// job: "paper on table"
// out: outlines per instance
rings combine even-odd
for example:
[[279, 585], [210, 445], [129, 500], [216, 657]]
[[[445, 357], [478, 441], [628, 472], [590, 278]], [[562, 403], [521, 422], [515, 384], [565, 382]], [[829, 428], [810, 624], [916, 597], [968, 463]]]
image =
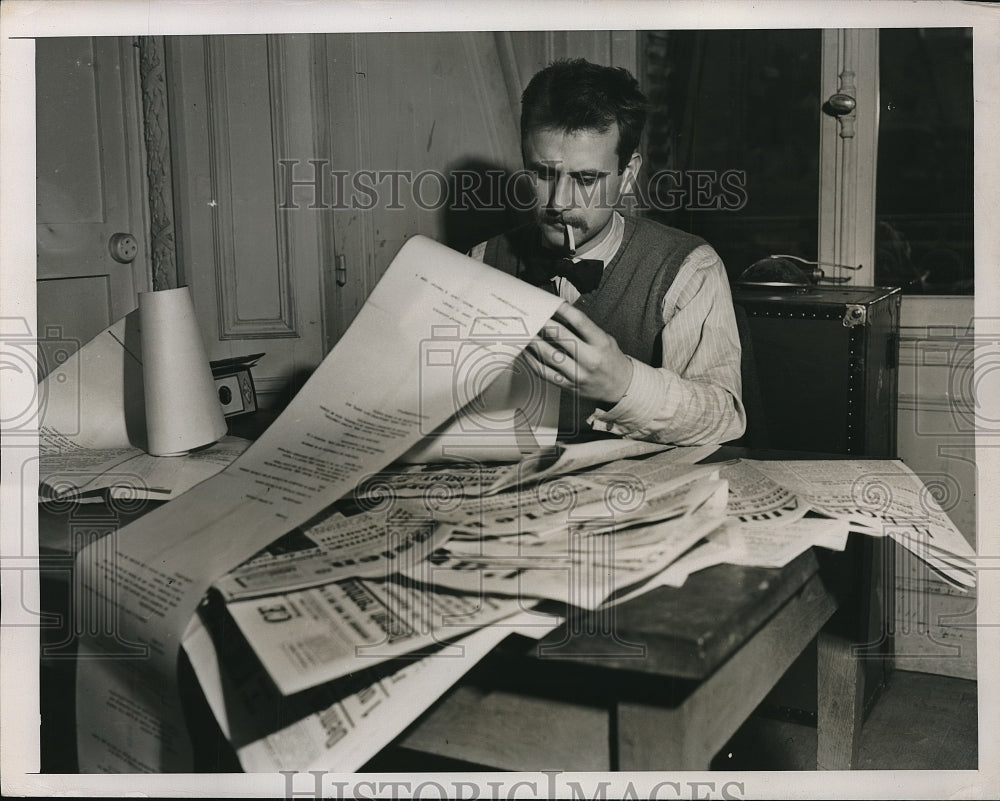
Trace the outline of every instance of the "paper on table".
[[[725, 522], [725, 482], [707, 479], [685, 488], [690, 501], [686, 506], [688, 513], [674, 518], [616, 530], [591, 532], [588, 525], [568, 526], [561, 538], [554, 538], [536, 553], [534, 548], [514, 541], [509, 556], [499, 549], [500, 543], [484, 544], [482, 555], [462, 553], [460, 541], [452, 543], [460, 551], [453, 554], [446, 549], [432, 560], [432, 566], [420, 565], [430, 584], [472, 593], [484, 592], [519, 597], [549, 598], [587, 609], [597, 608], [610, 596], [658, 573], [692, 546]], [[633, 597], [647, 590], [642, 587], [627, 597]]]
[[741, 460], [721, 466], [720, 476], [729, 482], [730, 492], [728, 514], [746, 524], [760, 524], [769, 527], [803, 517], [808, 511], [807, 505], [799, 502], [793, 491], [783, 486], [755, 467], [755, 462]]
[[755, 468], [791, 490], [817, 511], [828, 516], [845, 518], [866, 527], [877, 529], [879, 535], [889, 534], [906, 547], [907, 541], [918, 542], [923, 539], [937, 548], [971, 560], [976, 558], [975, 552], [938, 504], [929, 488], [902, 462], [894, 460], [805, 460], [801, 461], [753, 461]]
[[411, 564], [421, 561], [446, 541], [448, 535], [432, 520], [402, 508], [390, 506], [386, 509], [372, 509], [348, 516], [333, 510], [277, 540], [251, 559], [216, 580], [214, 586], [226, 600], [246, 599], [270, 593], [288, 592], [352, 577], [384, 578], [398, 570], [401, 563]]
[[[419, 344], [433, 336], [435, 326], [456, 325], [467, 335], [476, 320], [488, 318], [498, 332], [538, 331], [559, 306], [560, 298], [421, 237], [413, 237], [401, 249], [344, 336], [274, 424], [228, 468], [120, 531], [115, 543], [91, 546], [78, 556], [77, 569], [92, 609], [105, 609], [116, 625], [102, 636], [88, 633], [80, 637], [77, 682], [78, 759], [82, 771], [155, 771], [188, 769], [191, 761], [175, 679], [176, 652], [187, 623], [212, 581], [260, 550], [277, 537], [310, 519], [352, 488], [359, 477], [380, 470], [457, 412], [453, 374], [445, 370], [422, 371]], [[510, 364], [510, 349], [481, 341], [484, 370], [494, 352], [498, 365]], [[144, 659], [106, 658], [138, 651]], [[373, 342], [379, 349], [379, 358], [370, 358]], [[114, 587], [110, 597], [101, 588]], [[141, 721], [159, 721], [153, 728]]]
[[[553, 477], [534, 485], [493, 495], [460, 499], [456, 502], [447, 497], [431, 509], [436, 519], [456, 536], [458, 532], [477, 538], [483, 535], [497, 536], [538, 535], [564, 530], [569, 523], [585, 521], [594, 524], [602, 520], [613, 527], [625, 521], [639, 518], [649, 520], [675, 513], [676, 505], [671, 502], [664, 507], [660, 499], [672, 498], [675, 490], [719, 471], [716, 465], [691, 465], [674, 459], [674, 451], [666, 451], [638, 460], [620, 459], [577, 474]], [[423, 507], [433, 502], [425, 498], [412, 501]], [[401, 506], [412, 502], [406, 498], [397, 501]]]
[[[682, 587], [690, 574], [719, 564], [733, 564], [764, 567], [781, 567], [812, 546], [819, 546], [834, 550], [844, 550], [849, 532], [848, 521], [816, 518], [799, 519], [785, 525], [772, 527], [747, 526], [738, 519], [730, 517], [725, 524], [710, 533], [706, 541], [678, 559], [644, 587], [645, 592], [657, 586]], [[635, 592], [623, 599], [614, 599], [618, 603], [640, 593]]]
[[710, 541], [726, 546], [725, 562], [739, 565], [776, 568], [782, 567], [813, 546], [833, 547], [834, 550], [843, 550], [846, 545], [849, 527], [847, 521], [815, 518], [795, 521], [786, 525], [769, 529], [747, 526], [733, 520], [709, 537]]
[[251, 443], [244, 438], [225, 436], [210, 446], [182, 456], [168, 457], [151, 456], [138, 449], [132, 448], [98, 450], [75, 448], [56, 454], [42, 454], [40, 461], [40, 500], [64, 500], [107, 490], [112, 498], [170, 500], [217, 473], [237, 458]]
[[[523, 608], [521, 600], [431, 591], [404, 582], [351, 579], [305, 590], [227, 604], [227, 610], [279, 690], [289, 695], [389, 660], [460, 638], [473, 630], [515, 614]], [[450, 646], [446, 645], [442, 656], [448, 656]]]
[[620, 459], [642, 456], [671, 449], [677, 454], [676, 463], [694, 463], [716, 451], [718, 446], [683, 448], [615, 437], [588, 442], [565, 444], [557, 443], [554, 447], [524, 457], [515, 464], [495, 464], [469, 459], [466, 464], [437, 464], [415, 465], [397, 464], [361, 481], [355, 492], [356, 497], [430, 497], [445, 491], [450, 497], [490, 495], [514, 487], [524, 487], [548, 477], [577, 471]]
[[359, 768], [401, 732], [506, 636], [516, 632], [539, 638], [559, 625], [560, 619], [525, 611], [496, 624], [473, 632], [455, 643], [463, 649], [460, 656], [432, 655], [413, 662], [357, 692], [345, 696], [280, 729], [247, 742], [236, 729], [265, 715], [257, 688], [233, 680], [221, 666], [213, 641], [197, 616], [193, 618], [183, 644], [211, 709], [224, 733], [237, 747], [237, 756], [246, 772], [305, 771], [317, 769], [351, 772]]

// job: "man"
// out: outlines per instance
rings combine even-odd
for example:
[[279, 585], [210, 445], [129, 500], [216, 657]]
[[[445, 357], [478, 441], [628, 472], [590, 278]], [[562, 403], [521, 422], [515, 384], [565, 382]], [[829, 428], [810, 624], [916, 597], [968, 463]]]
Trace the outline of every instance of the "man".
[[[550, 287], [565, 300], [551, 324], [526, 350], [535, 369], [547, 380], [564, 389], [559, 428], [573, 435], [592, 429], [632, 438], [686, 445], [720, 443], [740, 437], [745, 427], [745, 412], [741, 401], [740, 348], [726, 272], [715, 250], [697, 237], [644, 219], [624, 215], [615, 209], [629, 185], [635, 183], [642, 159], [637, 149], [645, 119], [645, 100], [634, 78], [625, 69], [604, 67], [580, 59], [555, 62], [534, 76], [522, 96], [521, 140], [524, 165], [533, 175], [537, 204], [535, 221], [473, 247], [471, 256], [537, 284]], [[562, 256], [574, 265], [556, 265]]]

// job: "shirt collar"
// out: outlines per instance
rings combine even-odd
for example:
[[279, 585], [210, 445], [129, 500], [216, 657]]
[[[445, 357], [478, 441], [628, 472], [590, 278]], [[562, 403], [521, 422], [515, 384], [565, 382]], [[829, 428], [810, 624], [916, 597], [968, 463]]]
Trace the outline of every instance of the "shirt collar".
[[606, 264], [610, 262], [620, 247], [624, 233], [624, 218], [618, 211], [614, 211], [611, 224], [605, 233], [596, 244], [589, 243], [584, 252], [578, 252], [573, 258], [574, 262], [581, 258], [602, 260]]

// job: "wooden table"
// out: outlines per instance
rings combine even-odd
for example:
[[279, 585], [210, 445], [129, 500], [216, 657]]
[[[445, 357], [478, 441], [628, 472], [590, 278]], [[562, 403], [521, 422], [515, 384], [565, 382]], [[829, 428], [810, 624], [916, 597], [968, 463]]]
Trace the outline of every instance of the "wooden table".
[[[602, 613], [571, 612], [565, 625], [540, 642], [510, 637], [404, 733], [395, 745], [480, 766], [520, 770], [703, 770], [793, 663], [814, 640], [818, 640], [817, 696], [818, 768], [849, 769], [854, 759], [861, 720], [863, 678], [860, 662], [851, 655], [851, 637], [824, 627], [845, 597], [832, 589], [814, 551], [808, 551], [781, 570], [720, 565], [691, 575], [682, 589], [660, 588]], [[72, 670], [75, 645], [57, 625], [42, 652], [49, 669], [43, 676], [43, 770], [73, 771]], [[89, 539], [143, 514], [147, 508], [118, 512], [106, 523], [97, 507], [81, 508], [72, 515], [41, 513], [41, 537], [76, 550], [63, 537]], [[53, 582], [43, 598], [72, 591], [64, 576]], [[42, 574], [71, 566], [64, 557]], [[234, 769], [234, 760], [202, 769]], [[70, 606], [65, 598], [56, 607]]]
[[818, 759], [819, 768], [849, 769], [861, 724], [857, 669], [846, 640], [820, 631], [838, 606], [822, 580], [815, 555], [810, 550], [781, 570], [720, 565], [691, 575], [682, 589], [658, 588], [603, 615], [579, 613], [538, 644], [521, 639], [500, 647], [415, 724], [400, 741], [402, 747], [486, 767], [516, 770], [558, 769], [573, 771], [644, 770], [703, 770], [810, 642], [819, 636]]

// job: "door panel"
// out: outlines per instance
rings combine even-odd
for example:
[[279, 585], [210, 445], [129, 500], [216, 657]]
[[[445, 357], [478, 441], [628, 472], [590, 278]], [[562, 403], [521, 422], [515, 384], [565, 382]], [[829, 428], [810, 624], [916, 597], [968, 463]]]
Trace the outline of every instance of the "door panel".
[[253, 375], [261, 407], [282, 407], [321, 361], [324, 354], [323, 266], [319, 249], [321, 219], [313, 209], [283, 209], [282, 160], [310, 159], [316, 151], [312, 101], [312, 49], [310, 36], [171, 36], [165, 43], [171, 99], [170, 114], [180, 281], [191, 288], [199, 324], [211, 360], [264, 352]]
[[[149, 288], [146, 207], [143, 190], [135, 54], [129, 38], [74, 37], [36, 40], [37, 227], [38, 328], [42, 339], [60, 339], [59, 351], [67, 354], [136, 306], [138, 292]], [[130, 263], [113, 259], [109, 243], [115, 233], [130, 233], [136, 241], [136, 255]], [[44, 358], [51, 355], [44, 341], [40, 347], [40, 378], [54, 366]]]

